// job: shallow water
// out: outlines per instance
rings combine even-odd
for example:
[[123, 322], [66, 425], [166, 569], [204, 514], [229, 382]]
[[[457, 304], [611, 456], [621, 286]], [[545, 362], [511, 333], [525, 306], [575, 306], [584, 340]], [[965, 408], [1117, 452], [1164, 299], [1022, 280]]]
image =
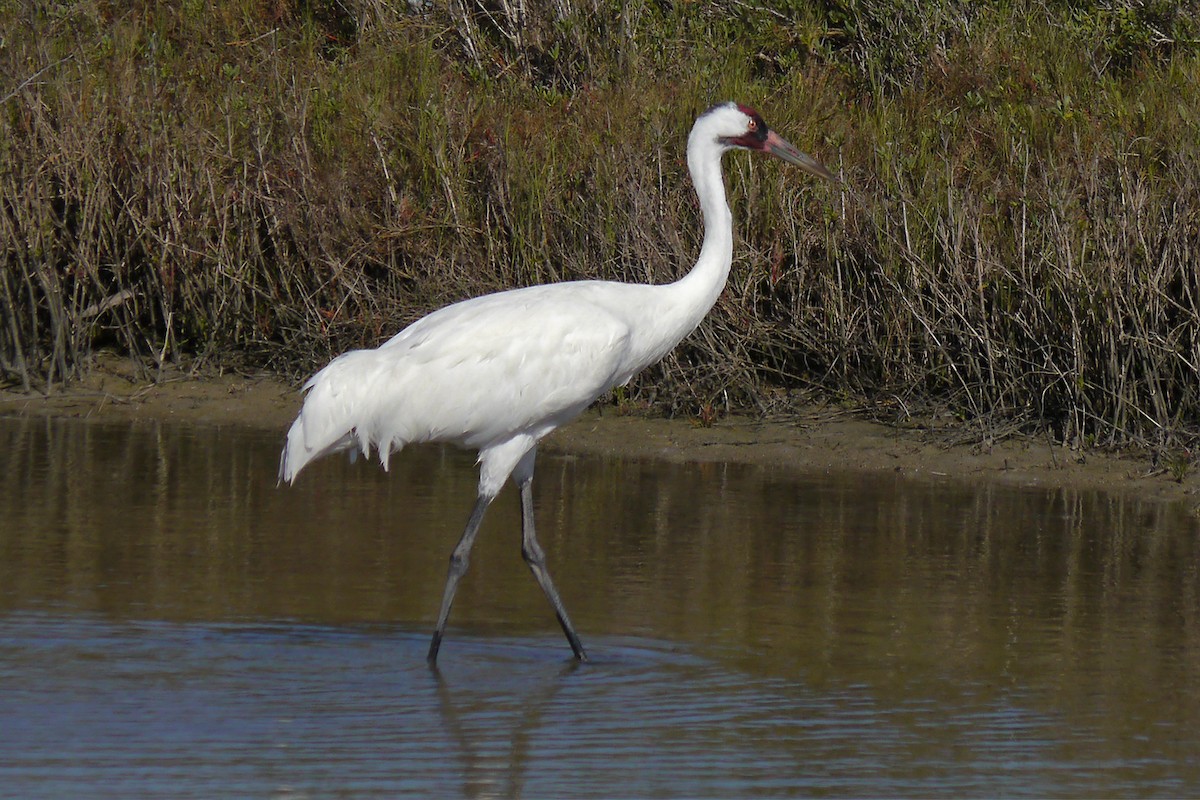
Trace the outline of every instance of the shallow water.
[[280, 436], [236, 429], [97, 424], [58, 420], [0, 420], [0, 721], [0, 797], [390, 796], [976, 796], [1195, 795], [1200, 792], [1200, 542], [1196, 524], [1176, 507], [1094, 492], [1022, 490], [986, 484], [918, 483], [888, 476], [824, 476], [751, 466], [683, 465], [542, 455], [535, 484], [541, 539], [560, 590], [593, 661], [578, 666], [520, 556], [516, 494], [504, 493], [491, 510], [457, 600], [436, 672], [423, 662], [449, 555], [473, 502], [476, 479], [471, 455], [443, 449], [413, 450], [392, 461], [392, 473], [335, 458], [316, 463], [289, 489], [274, 486]]

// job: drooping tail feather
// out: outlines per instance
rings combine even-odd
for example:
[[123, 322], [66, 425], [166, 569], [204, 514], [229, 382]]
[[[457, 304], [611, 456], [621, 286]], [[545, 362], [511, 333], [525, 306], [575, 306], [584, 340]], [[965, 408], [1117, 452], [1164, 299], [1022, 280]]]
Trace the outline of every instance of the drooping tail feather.
[[300, 471], [310, 462], [328, 454], [359, 448], [369, 457], [370, 435], [364, 427], [370, 413], [368, 398], [378, 367], [377, 350], [357, 350], [341, 355], [313, 376], [303, 387], [306, 397], [300, 413], [289, 429], [280, 461], [279, 481], [292, 483]]

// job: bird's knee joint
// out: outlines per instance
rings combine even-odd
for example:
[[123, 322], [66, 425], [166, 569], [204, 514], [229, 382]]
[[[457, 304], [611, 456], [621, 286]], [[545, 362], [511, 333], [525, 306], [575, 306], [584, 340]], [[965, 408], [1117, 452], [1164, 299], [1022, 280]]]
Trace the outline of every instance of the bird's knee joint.
[[522, 550], [522, 557], [529, 566], [534, 567], [545, 567], [545, 559], [544, 552], [536, 544], [532, 546], [523, 545]]

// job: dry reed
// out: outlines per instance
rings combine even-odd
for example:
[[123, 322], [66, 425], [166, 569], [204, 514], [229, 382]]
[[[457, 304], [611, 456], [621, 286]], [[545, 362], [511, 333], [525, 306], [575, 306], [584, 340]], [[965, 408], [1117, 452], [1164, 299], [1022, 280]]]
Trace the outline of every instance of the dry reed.
[[731, 285], [695, 336], [614, 399], [705, 418], [734, 409], [783, 412], [819, 396], [896, 420], [946, 414], [977, 438], [1038, 429], [1077, 446], [1145, 444], [1176, 455], [1194, 444], [1200, 414], [1198, 121], [1200, 69], [1192, 4], [843, 1], [755, 6], [714, 1], [671, 8], [601, 2], [454, 2], [417, 11], [368, 0], [353, 4], [272, 0], [115, 4], [85, 1], [0, 3], [0, 68], [9, 79], [0, 102], [0, 373], [25, 388], [50, 389], [77, 374], [100, 346], [127, 351], [150, 370], [172, 361], [261, 366], [298, 377], [347, 347], [370, 346], [439, 304], [514, 285], [589, 277], [661, 282], [681, 275], [698, 248], [697, 213], [680, 155], [692, 116], [711, 102], [731, 96], [758, 105], [776, 127], [845, 175], [841, 189], [814, 186], [773, 165], [726, 160], [740, 239]]

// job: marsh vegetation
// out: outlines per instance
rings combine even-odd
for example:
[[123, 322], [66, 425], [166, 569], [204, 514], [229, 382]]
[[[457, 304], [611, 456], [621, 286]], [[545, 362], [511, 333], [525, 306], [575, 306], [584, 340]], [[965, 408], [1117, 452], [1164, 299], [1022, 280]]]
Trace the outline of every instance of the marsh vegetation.
[[845, 178], [842, 187], [817, 186], [773, 164], [725, 161], [739, 240], [730, 285], [697, 334], [609, 402], [708, 419], [732, 409], [778, 414], [819, 397], [901, 421], [935, 412], [986, 438], [1033, 430], [1077, 447], [1143, 445], [1186, 462], [1200, 422], [1200, 158], [1200, 23], [1196, 3], [919, 0], [852, 0], [627, 4], [598, 0], [457, 0], [420, 7], [372, 0], [245, 0], [114, 3], [0, 1], [0, 371], [7, 382], [49, 390], [83, 371], [97, 348], [115, 348], [150, 366], [171, 362], [263, 367], [298, 378], [345, 348], [373, 345], [438, 305], [511, 286], [584, 278], [664, 282], [679, 276], [694, 259], [701, 230], [681, 154], [693, 116], [714, 101], [733, 98], [760, 108], [769, 123]]

